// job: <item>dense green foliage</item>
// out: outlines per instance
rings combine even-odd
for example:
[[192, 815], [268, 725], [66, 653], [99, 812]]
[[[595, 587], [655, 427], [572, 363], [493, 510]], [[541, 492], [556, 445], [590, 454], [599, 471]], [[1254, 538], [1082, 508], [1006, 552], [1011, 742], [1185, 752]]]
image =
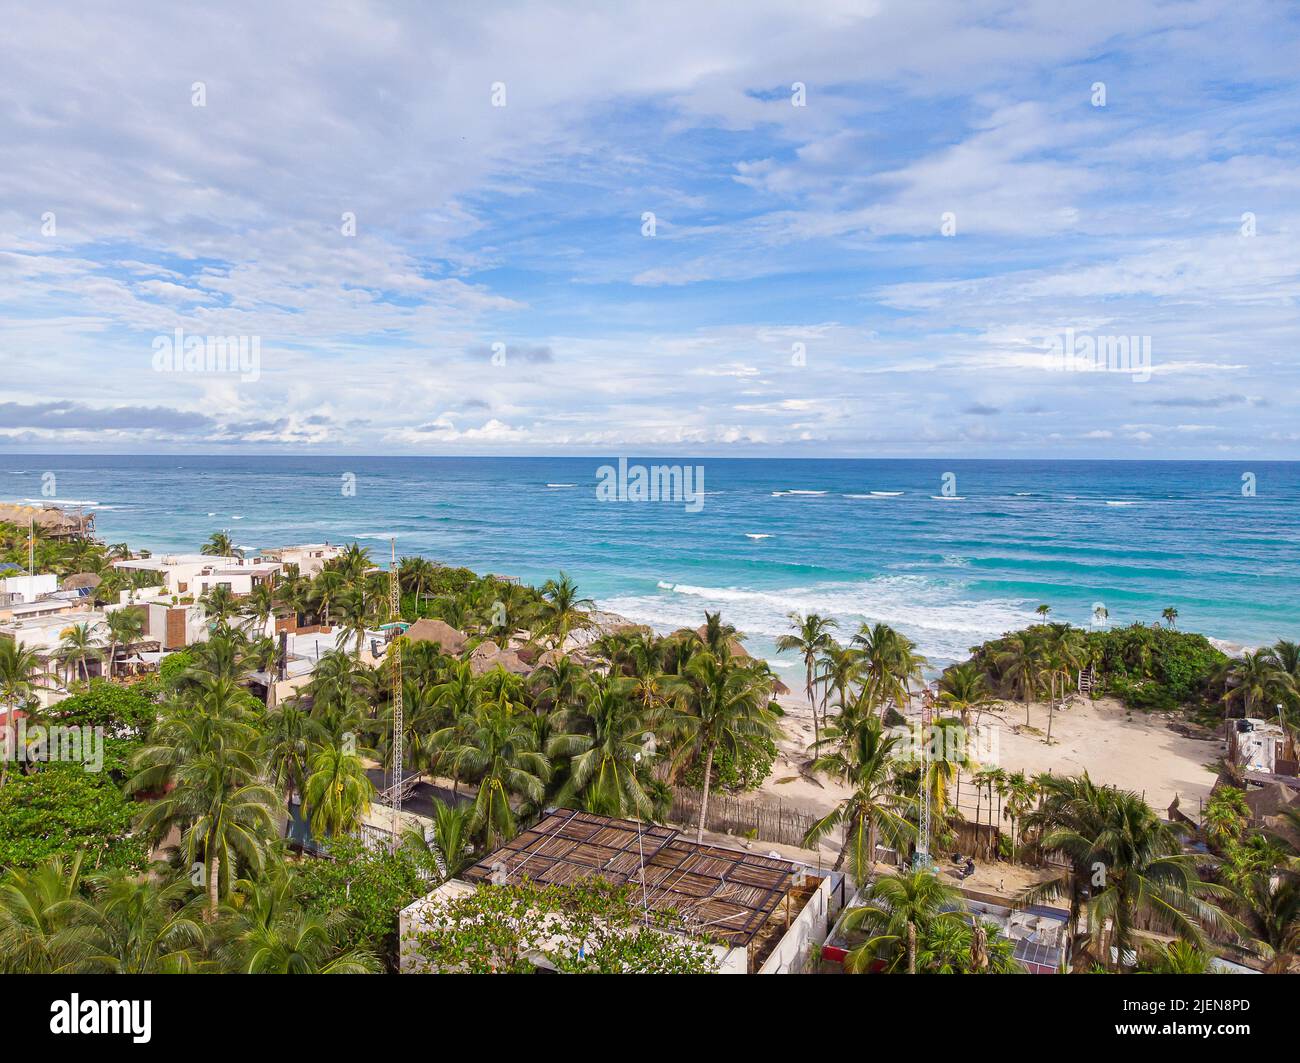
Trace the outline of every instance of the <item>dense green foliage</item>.
[[424, 911], [424, 927], [416, 931], [410, 943], [419, 959], [416, 969], [438, 972], [489, 973], [530, 973], [542, 965], [567, 973], [710, 973], [716, 969], [716, 955], [707, 944], [657, 929], [673, 924], [673, 913], [654, 913], [658, 924], [645, 925], [643, 908], [633, 901], [628, 887], [617, 887], [596, 880], [567, 886], [541, 886], [527, 882], [510, 885], [483, 885], [468, 895], [431, 902]]
[[[712, 792], [738, 793], [755, 789], [770, 775], [778, 750], [771, 737], [759, 736], [733, 750], [729, 748], [718, 751], [713, 764], [710, 788]], [[684, 785], [697, 789], [703, 784], [703, 761], [696, 756], [680, 779]]]
[[0, 792], [0, 869], [31, 868], [53, 856], [85, 852], [89, 867], [142, 867], [148, 850], [141, 838], [129, 837], [136, 809], [109, 772], [89, 772], [79, 764], [49, 763], [36, 766], [30, 775], [11, 772]]
[[402, 909], [429, 892], [438, 879], [436, 866], [427, 857], [423, 859], [409, 847], [401, 847], [394, 853], [366, 846], [354, 838], [337, 838], [328, 843], [328, 856], [316, 859], [305, 859], [296, 870], [296, 891], [305, 908], [321, 916], [340, 911], [350, 918], [340, 942], [350, 948], [369, 948], [379, 953], [391, 969], [396, 969], [398, 938], [398, 917]]
[[1135, 624], [1128, 627], [1091, 631], [1086, 634], [1087, 657], [1098, 669], [1106, 692], [1114, 694], [1130, 707], [1145, 710], [1169, 710], [1213, 696], [1213, 683], [1230, 659], [1211, 645], [1203, 635], [1163, 627]]

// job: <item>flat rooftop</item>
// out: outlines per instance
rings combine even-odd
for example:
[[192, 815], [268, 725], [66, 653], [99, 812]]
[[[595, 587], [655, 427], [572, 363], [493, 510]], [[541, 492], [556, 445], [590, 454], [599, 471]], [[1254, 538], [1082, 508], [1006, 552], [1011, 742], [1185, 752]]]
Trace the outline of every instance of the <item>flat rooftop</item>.
[[734, 946], [746, 946], [754, 939], [795, 882], [796, 865], [792, 862], [687, 840], [677, 828], [608, 817], [570, 809], [549, 810], [538, 823], [478, 862], [459, 877], [471, 883], [490, 882], [503, 866], [509, 883], [526, 879], [539, 884], [568, 884], [596, 877], [616, 885], [642, 882], [640, 869], [644, 861], [645, 902], [651, 910], [674, 913], [680, 930], [693, 936], [708, 935]]

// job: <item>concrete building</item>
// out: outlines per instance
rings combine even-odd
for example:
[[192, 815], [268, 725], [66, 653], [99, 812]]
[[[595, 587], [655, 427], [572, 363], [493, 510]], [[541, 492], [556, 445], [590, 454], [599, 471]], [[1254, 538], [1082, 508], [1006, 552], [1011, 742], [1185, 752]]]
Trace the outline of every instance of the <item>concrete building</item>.
[[197, 597], [220, 585], [225, 585], [236, 595], [246, 595], [256, 586], [264, 583], [273, 585], [277, 574], [283, 570], [279, 563], [258, 557], [248, 559], [197, 554], [163, 554], [153, 557], [114, 561], [114, 568], [129, 571], [154, 573], [163, 593], [180, 597]]
[[814, 958], [842, 901], [844, 877], [776, 857], [690, 841], [675, 827], [613, 818], [561, 807], [547, 811], [535, 825], [404, 910], [400, 916], [401, 970], [406, 974], [421, 970], [421, 958], [415, 950], [416, 937], [436, 908], [487, 883], [516, 883], [526, 880], [540, 885], [576, 883], [596, 876], [615, 885], [632, 884], [649, 912], [668, 914], [674, 925], [659, 932], [685, 937], [714, 950], [717, 973], [739, 974], [800, 973]]
[[45, 595], [55, 593], [58, 589], [58, 577], [52, 573], [39, 573], [34, 575], [20, 574], [7, 576], [0, 580], [0, 604], [24, 604], [35, 603]]
[[264, 549], [259, 551], [260, 557], [265, 560], [282, 564], [286, 567], [294, 566], [302, 577], [313, 578], [323, 569], [325, 563], [338, 557], [344, 552], [342, 547], [326, 543], [320, 543]]

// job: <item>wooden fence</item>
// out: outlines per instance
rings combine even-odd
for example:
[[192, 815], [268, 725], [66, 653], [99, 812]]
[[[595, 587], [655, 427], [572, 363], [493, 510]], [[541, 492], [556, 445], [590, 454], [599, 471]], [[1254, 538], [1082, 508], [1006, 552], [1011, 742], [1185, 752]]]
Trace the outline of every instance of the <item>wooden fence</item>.
[[[710, 831], [804, 848], [805, 835], [819, 817], [770, 799], [722, 794], [711, 794], [708, 803], [705, 826]], [[672, 823], [692, 827], [698, 824], [700, 811], [700, 792], [678, 786], [674, 790], [674, 798], [668, 818]], [[837, 829], [830, 840], [837, 841], [840, 833]]]

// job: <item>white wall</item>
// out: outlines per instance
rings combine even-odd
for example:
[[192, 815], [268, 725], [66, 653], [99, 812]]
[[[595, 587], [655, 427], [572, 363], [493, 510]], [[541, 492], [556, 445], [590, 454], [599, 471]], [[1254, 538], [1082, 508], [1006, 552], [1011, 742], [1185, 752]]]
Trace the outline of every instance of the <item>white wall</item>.
[[[758, 974], [796, 974], [805, 972], [813, 945], [820, 946], [825, 942], [830, 929], [833, 903], [832, 878], [828, 875], [821, 878], [820, 884], [773, 951], [764, 962]], [[780, 917], [781, 909], [779, 904], [773, 918]]]
[[53, 593], [58, 590], [58, 577], [51, 573], [42, 573], [30, 576], [22, 575], [7, 577], [0, 581], [0, 592], [21, 595], [23, 603], [35, 602], [41, 594]]

